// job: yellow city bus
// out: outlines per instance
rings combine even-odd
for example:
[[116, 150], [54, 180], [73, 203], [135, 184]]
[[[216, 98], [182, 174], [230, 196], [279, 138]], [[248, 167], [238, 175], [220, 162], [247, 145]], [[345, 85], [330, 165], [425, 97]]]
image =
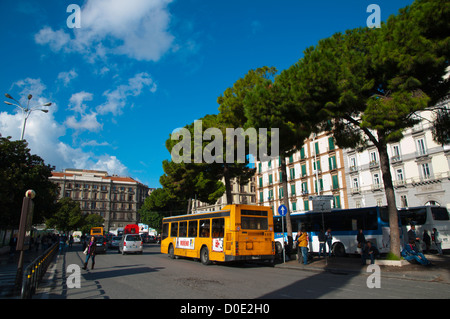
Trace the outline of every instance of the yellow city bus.
[[90, 231], [90, 235], [93, 236], [103, 236], [103, 227], [92, 227]]
[[161, 242], [161, 253], [168, 254], [171, 259], [177, 256], [197, 258], [205, 265], [209, 265], [212, 261], [223, 262], [253, 260], [264, 260], [273, 261], [275, 253], [273, 219], [273, 213], [270, 207], [247, 205], [228, 205], [220, 211], [208, 212], [164, 218]]

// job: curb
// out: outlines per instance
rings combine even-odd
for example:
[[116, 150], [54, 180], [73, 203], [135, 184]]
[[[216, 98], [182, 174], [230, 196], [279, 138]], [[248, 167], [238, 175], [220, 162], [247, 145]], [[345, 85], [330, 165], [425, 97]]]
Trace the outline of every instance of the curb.
[[[294, 265], [278, 264], [274, 266], [275, 268], [286, 269], [301, 271], [308, 271], [320, 273], [329, 273], [339, 275], [350, 275], [348, 274], [369, 276], [373, 273], [360, 270], [341, 268], [327, 268], [311, 266], [305, 266], [301, 264], [293, 266]], [[441, 274], [429, 275], [425, 275], [417, 276], [417, 274], [401, 273], [396, 273], [381, 271], [381, 277], [388, 278], [402, 279], [406, 280], [423, 281], [430, 281], [441, 282], [446, 284], [450, 284], [450, 282], [443, 280]], [[392, 266], [396, 268], [398, 267]]]

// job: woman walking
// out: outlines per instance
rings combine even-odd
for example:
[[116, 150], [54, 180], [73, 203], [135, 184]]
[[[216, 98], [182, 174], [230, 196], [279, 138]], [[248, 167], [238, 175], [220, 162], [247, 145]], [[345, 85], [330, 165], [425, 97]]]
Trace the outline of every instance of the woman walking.
[[91, 269], [94, 269], [95, 261], [96, 243], [96, 237], [92, 236], [91, 237], [89, 243], [88, 242], [85, 252], [86, 250], [86, 258], [83, 269], [86, 270], [87, 268], [88, 262], [90, 257], [92, 257], [92, 262]]

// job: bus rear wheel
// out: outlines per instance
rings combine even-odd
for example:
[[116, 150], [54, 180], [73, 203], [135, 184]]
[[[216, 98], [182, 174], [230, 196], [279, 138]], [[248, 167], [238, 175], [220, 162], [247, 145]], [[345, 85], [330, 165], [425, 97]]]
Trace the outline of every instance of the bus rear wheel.
[[211, 262], [209, 258], [209, 252], [207, 247], [205, 246], [203, 247], [202, 248], [200, 254], [200, 259], [202, 264], [205, 265], [210, 265], [211, 263]]

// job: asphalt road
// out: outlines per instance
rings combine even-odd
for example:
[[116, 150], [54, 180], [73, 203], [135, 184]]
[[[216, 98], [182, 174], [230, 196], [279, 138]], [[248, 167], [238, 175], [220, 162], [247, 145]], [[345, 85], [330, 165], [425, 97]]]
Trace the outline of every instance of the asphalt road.
[[[354, 298], [368, 299], [381, 298], [385, 299], [408, 298], [442, 298], [447, 299], [450, 295], [450, 285], [443, 283], [387, 278], [380, 278], [380, 288], [368, 288], [366, 275], [321, 273], [247, 264], [238, 266], [217, 264], [206, 266], [195, 260], [181, 258], [172, 260], [159, 252], [159, 245], [151, 244], [145, 246], [143, 255], [122, 255], [112, 251], [97, 256], [95, 269], [86, 271], [78, 268], [82, 263], [84, 256], [79, 246], [74, 246], [72, 250], [60, 255], [55, 266], [49, 269], [49, 277], [40, 288], [36, 298], [51, 299], [179, 299], [187, 300], [202, 299], [254, 299], [258, 298], [279, 299], [332, 299], [337, 298], [341, 299]], [[70, 288], [79, 284], [79, 288]], [[80, 276], [76, 277], [78, 269]]]

